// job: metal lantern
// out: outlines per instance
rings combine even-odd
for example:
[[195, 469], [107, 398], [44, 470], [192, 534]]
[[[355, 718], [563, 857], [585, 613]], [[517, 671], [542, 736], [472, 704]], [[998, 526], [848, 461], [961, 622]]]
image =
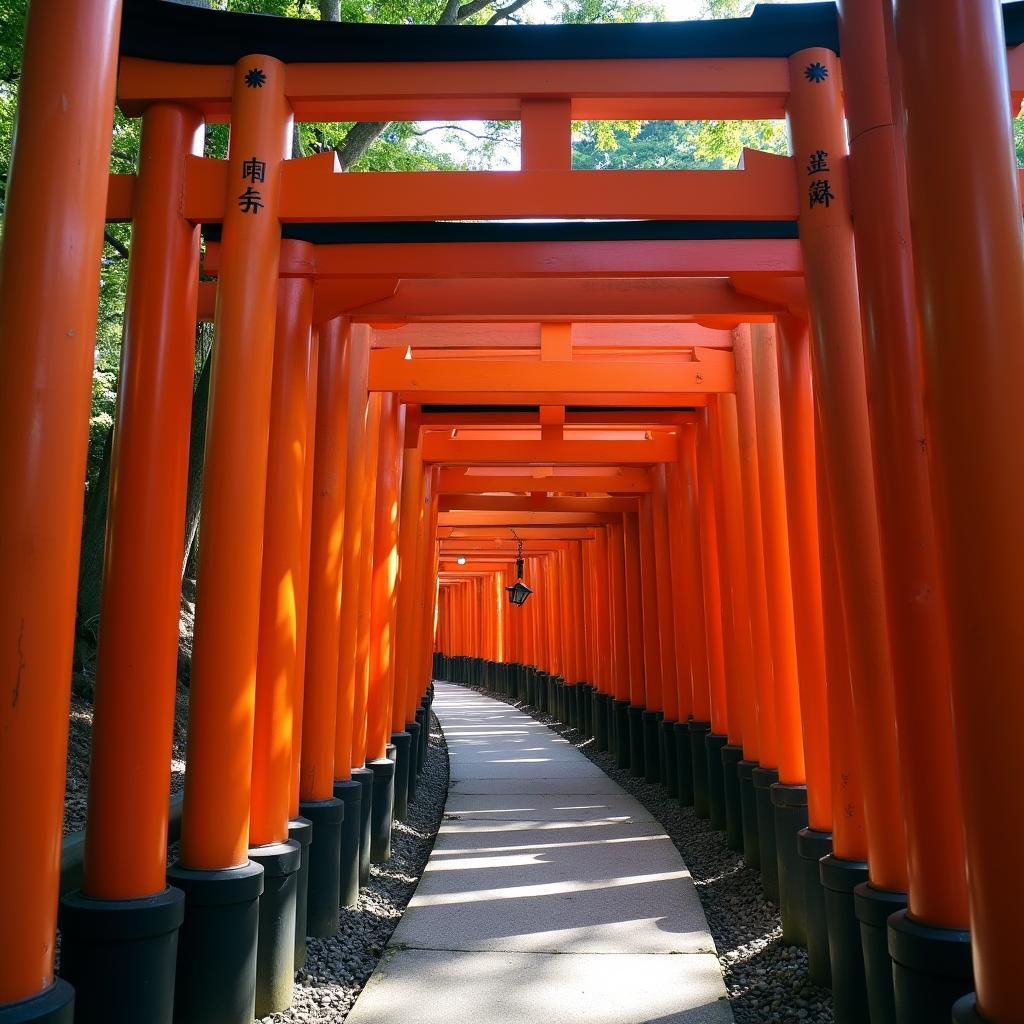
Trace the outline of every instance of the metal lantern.
[[516, 563], [517, 575], [517, 582], [511, 586], [505, 588], [508, 595], [510, 604], [521, 607], [532, 593], [531, 589], [523, 583], [524, 569], [524, 560], [522, 554], [523, 541], [517, 537], [518, 547]]

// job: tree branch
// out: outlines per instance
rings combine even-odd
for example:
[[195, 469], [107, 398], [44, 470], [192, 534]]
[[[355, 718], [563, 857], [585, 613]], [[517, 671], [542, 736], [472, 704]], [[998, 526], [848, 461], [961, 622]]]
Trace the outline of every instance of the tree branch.
[[472, 16], [490, 5], [494, 0], [470, 0], [458, 8], [457, 17], [458, 21], [462, 21]]
[[509, 17], [530, 2], [530, 0], [512, 0], [514, 1], [503, 8], [496, 10], [492, 16], [487, 20], [486, 25], [496, 25], [502, 20]]
[[130, 251], [123, 243], [109, 232], [104, 230], [104, 241], [108, 244], [118, 253], [120, 257], [126, 260], [130, 258]]
[[415, 130], [411, 133], [417, 136], [423, 136], [431, 132], [443, 130], [459, 131], [471, 136], [482, 141], [487, 141], [498, 142], [502, 141], [500, 136], [476, 133], [461, 125], [457, 124], [443, 124], [434, 126], [421, 130]]

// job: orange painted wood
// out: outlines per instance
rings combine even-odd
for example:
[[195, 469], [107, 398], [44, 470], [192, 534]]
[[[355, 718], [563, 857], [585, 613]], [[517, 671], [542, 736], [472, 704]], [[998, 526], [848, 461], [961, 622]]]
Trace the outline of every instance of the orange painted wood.
[[[350, 63], [295, 63], [288, 66], [287, 92], [300, 120], [327, 121], [366, 120], [519, 119], [522, 99], [571, 98], [573, 119], [781, 118], [789, 84], [785, 61], [777, 58], [692, 59], [462, 62]], [[198, 107], [212, 120], [226, 119], [230, 112], [231, 87], [230, 68], [216, 65], [175, 64], [127, 56], [121, 62], [118, 83], [118, 101], [128, 116], [137, 116], [146, 105], [158, 100], [177, 99]]]
[[[260, 90], [249, 89], [243, 81], [248, 65], [241, 61], [232, 72], [236, 116], [226, 165], [233, 170], [222, 200], [229, 205], [224, 227], [224, 265], [219, 283], [205, 460], [199, 558], [202, 592], [196, 611], [181, 851], [181, 864], [194, 869], [219, 869], [244, 864], [247, 858], [254, 699], [269, 426], [280, 232], [275, 215], [280, 194], [281, 168], [291, 139], [291, 113], [283, 94], [283, 64], [269, 57], [259, 56], [268, 80]], [[237, 200], [247, 176], [244, 165], [256, 154], [266, 162], [259, 213], [246, 213]]]

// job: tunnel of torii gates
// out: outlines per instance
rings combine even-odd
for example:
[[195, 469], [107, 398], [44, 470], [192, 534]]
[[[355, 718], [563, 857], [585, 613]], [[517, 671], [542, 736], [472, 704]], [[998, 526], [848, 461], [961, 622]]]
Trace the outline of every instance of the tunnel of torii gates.
[[[415, 791], [434, 677], [485, 685], [561, 717], [724, 831], [781, 907], [785, 942], [807, 944], [812, 980], [832, 987], [839, 1022], [1022, 1021], [1024, 790], [1017, 743], [1024, 712], [1024, 475], [1021, 470], [1024, 297], [1020, 191], [1010, 121], [1024, 91], [1024, 5], [962, 0], [876, 0], [757, 9], [749, 19], [662, 25], [472, 28], [329, 25], [119, 0], [31, 0], [2, 256], [0, 474], [8, 489], [0, 510], [0, 654], [5, 682], [0, 726], [0, 1021], [240, 1022], [287, 1005], [306, 935], [331, 935]], [[61, 844], [65, 757], [99, 261], [105, 220], [134, 223], [110, 494], [87, 831]], [[397, 120], [510, 119], [522, 122], [521, 171], [340, 174], [332, 152], [290, 160], [293, 121]], [[569, 160], [572, 119], [787, 118], [793, 157], [747, 152], [731, 171], [574, 171]], [[215, 323], [184, 800], [167, 804], [196, 319]], [[144, 126], [138, 175], [108, 173], [114, 100]], [[203, 129], [230, 121], [228, 159], [203, 157]], [[521, 549], [526, 603], [507, 601]], [[180, 831], [180, 855], [166, 870], [167, 843]]]

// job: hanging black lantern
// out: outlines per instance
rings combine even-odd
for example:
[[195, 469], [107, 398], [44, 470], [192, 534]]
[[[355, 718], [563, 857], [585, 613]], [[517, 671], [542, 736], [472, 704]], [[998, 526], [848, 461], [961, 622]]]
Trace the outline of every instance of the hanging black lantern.
[[522, 606], [532, 593], [531, 589], [523, 583], [524, 569], [524, 560], [522, 554], [523, 541], [517, 537], [518, 547], [516, 563], [518, 581], [511, 586], [505, 588], [508, 594], [510, 603], [515, 606]]

